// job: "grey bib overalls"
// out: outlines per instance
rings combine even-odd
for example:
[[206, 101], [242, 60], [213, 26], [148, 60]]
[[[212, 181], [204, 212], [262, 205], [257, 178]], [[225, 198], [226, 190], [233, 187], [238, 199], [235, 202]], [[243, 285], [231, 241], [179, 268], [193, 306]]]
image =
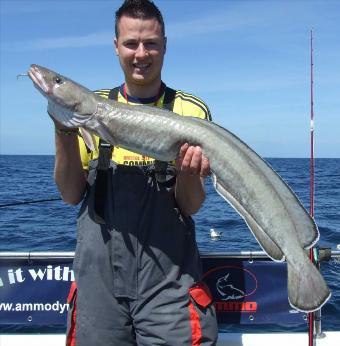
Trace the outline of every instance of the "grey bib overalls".
[[[217, 325], [215, 312], [209, 291], [201, 281], [201, 264], [195, 238], [194, 221], [189, 217], [182, 217], [170, 185], [175, 183], [175, 177], [168, 179], [165, 171], [167, 164], [159, 173], [159, 167], [117, 165], [110, 160], [112, 152], [102, 150], [98, 159], [90, 162], [87, 193], [79, 213], [77, 244], [74, 263], [74, 267], [78, 291], [76, 296], [76, 346], [120, 346], [141, 345], [146, 346], [167, 345], [171, 346], [202, 345], [215, 345], [217, 336]], [[165, 108], [170, 109], [174, 91], [168, 87], [165, 92]]]

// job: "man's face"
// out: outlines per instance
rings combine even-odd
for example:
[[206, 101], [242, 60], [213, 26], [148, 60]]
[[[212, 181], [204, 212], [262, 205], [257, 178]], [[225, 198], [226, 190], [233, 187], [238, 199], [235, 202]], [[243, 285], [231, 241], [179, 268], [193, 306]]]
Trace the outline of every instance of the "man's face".
[[119, 33], [119, 37], [115, 39], [115, 46], [116, 52], [119, 57], [120, 63], [125, 75], [126, 81], [132, 83], [142, 85], [149, 85], [161, 79], [161, 73], [166, 47], [166, 40], [162, 33], [161, 24], [155, 19], [139, 19], [122, 16], [118, 24]]

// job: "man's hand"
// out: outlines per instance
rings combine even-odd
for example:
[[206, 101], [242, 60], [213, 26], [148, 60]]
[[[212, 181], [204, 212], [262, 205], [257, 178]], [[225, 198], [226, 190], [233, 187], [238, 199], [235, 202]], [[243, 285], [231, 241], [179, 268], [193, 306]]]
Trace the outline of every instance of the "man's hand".
[[194, 175], [198, 175], [204, 178], [211, 174], [209, 161], [204, 155], [201, 148], [198, 146], [190, 146], [187, 142], [181, 146], [179, 154], [176, 160], [176, 169], [179, 174]]
[[202, 150], [199, 146], [190, 146], [187, 142], [181, 146], [176, 162], [177, 176], [175, 190], [175, 196], [178, 204], [182, 212], [185, 216], [189, 216], [197, 212], [205, 199], [204, 182], [205, 177], [210, 174], [210, 165], [208, 159], [203, 155]]

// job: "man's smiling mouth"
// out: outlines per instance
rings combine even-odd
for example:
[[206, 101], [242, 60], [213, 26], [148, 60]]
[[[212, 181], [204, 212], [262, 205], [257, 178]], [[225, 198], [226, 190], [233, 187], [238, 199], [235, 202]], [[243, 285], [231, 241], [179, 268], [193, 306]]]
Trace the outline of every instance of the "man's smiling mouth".
[[144, 64], [140, 64], [134, 63], [133, 66], [134, 68], [141, 69], [145, 69], [151, 66], [151, 65], [150, 63]]

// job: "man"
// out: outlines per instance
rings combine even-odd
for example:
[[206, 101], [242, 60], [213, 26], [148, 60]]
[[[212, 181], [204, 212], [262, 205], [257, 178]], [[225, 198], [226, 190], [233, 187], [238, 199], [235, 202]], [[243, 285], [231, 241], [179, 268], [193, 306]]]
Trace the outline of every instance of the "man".
[[[210, 171], [209, 163], [199, 147], [183, 144], [175, 163], [162, 163], [118, 147], [113, 148], [97, 138], [98, 151], [91, 152], [80, 138], [78, 146], [77, 129], [66, 129], [56, 122], [56, 152], [55, 179], [64, 201], [74, 205], [84, 199], [78, 218], [78, 234], [74, 266], [78, 292], [73, 285], [70, 295], [68, 345], [86, 346], [163, 345], [214, 345], [217, 337], [216, 318], [209, 291], [201, 281], [200, 261], [195, 238], [194, 224], [190, 216], [198, 211], [205, 197], [204, 178]], [[161, 71], [166, 50], [166, 39], [162, 15], [154, 4], [147, 0], [126, 0], [116, 13], [116, 28], [115, 49], [125, 76], [125, 83], [119, 88], [98, 90], [100, 96], [131, 104], [146, 104], [170, 109], [184, 116], [189, 115], [208, 119], [210, 115], [207, 106], [195, 96], [168, 88], [161, 80]]]

